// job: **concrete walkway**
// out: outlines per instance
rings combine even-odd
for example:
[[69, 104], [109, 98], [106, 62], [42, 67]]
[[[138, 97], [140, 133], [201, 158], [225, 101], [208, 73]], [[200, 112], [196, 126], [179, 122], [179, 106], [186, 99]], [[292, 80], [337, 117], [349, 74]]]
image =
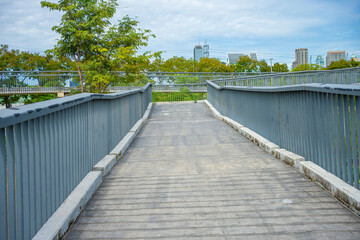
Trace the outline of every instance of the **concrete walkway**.
[[149, 120], [140, 132], [120, 162], [114, 167], [68, 234], [67, 239], [277, 239], [360, 239], [360, 219], [349, 211], [320, 187], [306, 178], [289, 166], [274, 158], [250, 142], [236, 131], [212, 116], [204, 103], [156, 104]]

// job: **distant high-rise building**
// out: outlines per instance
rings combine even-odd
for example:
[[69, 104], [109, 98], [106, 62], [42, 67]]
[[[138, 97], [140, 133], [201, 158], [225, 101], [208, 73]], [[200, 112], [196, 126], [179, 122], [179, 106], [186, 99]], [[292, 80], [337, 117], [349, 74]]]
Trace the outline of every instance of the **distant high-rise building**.
[[257, 54], [255, 53], [250, 53], [250, 58], [253, 60], [257, 61]]
[[203, 46], [203, 57], [208, 58], [209, 58], [209, 45], [206, 41], [206, 39]]
[[331, 63], [332, 62], [338, 61], [342, 59], [345, 59], [346, 53], [346, 51], [329, 51], [327, 52], [326, 61], [326, 67], [328, 67]]
[[298, 60], [297, 62], [296, 60], [292, 62], [292, 69], [293, 69], [299, 65]]
[[257, 60], [257, 54], [255, 53], [248, 53], [250, 54], [242, 53], [227, 53], [227, 64], [236, 64], [239, 60], [240, 57], [247, 56], [251, 58], [253, 60]]
[[194, 60], [196, 61], [200, 61], [200, 58], [204, 57], [203, 56], [203, 49], [201, 45], [200, 44], [195, 46], [193, 52], [194, 50]]
[[299, 65], [304, 64], [308, 64], [308, 49], [306, 48], [300, 48], [295, 50], [295, 58], [297, 62], [298, 60]]
[[357, 55], [353, 54], [351, 56], [351, 60], [353, 60], [359, 62], [359, 58], [355, 56]]
[[320, 67], [324, 67], [324, 60], [323, 56], [319, 55], [318, 55], [316, 59], [316, 64], [320, 66]]

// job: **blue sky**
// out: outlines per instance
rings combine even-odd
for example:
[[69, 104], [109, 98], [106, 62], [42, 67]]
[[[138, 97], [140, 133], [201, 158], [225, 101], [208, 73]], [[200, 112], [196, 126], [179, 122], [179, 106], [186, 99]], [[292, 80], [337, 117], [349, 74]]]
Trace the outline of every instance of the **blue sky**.
[[[210, 57], [216, 57], [226, 62], [226, 52], [257, 52], [258, 58], [268, 60], [271, 56], [274, 62], [283, 62], [289, 64], [294, 60], [294, 52], [296, 48], [309, 48], [309, 55], [321, 55], [325, 56], [327, 51], [336, 50], [346, 50], [350, 55], [354, 54], [360, 57], [360, 0], [355, 0], [221, 0], [119, 0], [119, 7], [113, 22], [126, 14], [139, 20], [142, 28], [149, 29], [158, 37], [150, 40], [149, 45], [145, 50], [158, 51], [164, 51], [164, 58], [176, 56], [192, 57], [194, 44], [202, 43], [206, 39], [210, 46]], [[52, 26], [57, 25], [60, 18], [59, 14], [40, 7], [40, 0], [0, 0], [0, 44], [8, 44], [11, 48], [34, 52], [41, 52], [51, 48], [56, 42], [57, 35], [51, 31]]]

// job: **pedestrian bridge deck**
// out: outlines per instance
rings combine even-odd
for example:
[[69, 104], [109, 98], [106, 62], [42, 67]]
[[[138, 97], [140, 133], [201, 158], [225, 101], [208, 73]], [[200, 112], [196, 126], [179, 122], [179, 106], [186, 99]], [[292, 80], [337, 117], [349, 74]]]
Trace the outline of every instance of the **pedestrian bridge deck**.
[[358, 217], [344, 207], [317, 184], [304, 177], [293, 168], [285, 164], [259, 148], [229, 126], [213, 117], [204, 103], [155, 104], [152, 114], [123, 157], [107, 176], [67, 235], [67, 239], [360, 239], [360, 222]]

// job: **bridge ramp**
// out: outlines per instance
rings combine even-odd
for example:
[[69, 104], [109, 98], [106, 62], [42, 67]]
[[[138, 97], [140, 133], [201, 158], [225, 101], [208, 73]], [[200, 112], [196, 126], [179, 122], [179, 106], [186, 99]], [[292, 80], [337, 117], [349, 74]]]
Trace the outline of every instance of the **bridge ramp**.
[[156, 104], [149, 119], [119, 163], [112, 169], [67, 235], [67, 239], [277, 239], [360, 239], [360, 222], [358, 217], [344, 207], [319, 186], [304, 177], [294, 169], [273, 157], [256, 146], [226, 124], [214, 118], [203, 103]]

